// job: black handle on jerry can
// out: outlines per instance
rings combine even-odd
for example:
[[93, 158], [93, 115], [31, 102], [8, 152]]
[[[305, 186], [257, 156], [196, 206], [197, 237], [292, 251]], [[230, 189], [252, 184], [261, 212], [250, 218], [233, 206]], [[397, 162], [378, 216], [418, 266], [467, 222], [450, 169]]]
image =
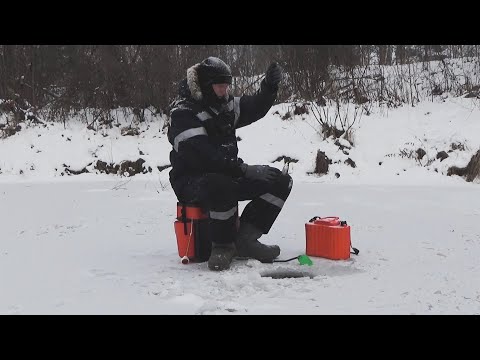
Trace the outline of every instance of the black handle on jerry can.
[[312, 222], [318, 219], [322, 219], [321, 218], [320, 216], [315, 216], [308, 221], [311, 222]]

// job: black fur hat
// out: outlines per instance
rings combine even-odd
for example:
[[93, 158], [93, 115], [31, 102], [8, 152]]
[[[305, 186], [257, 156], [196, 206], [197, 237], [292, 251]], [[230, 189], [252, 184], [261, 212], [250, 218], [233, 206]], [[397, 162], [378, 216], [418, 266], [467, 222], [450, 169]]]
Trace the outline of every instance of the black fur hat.
[[220, 59], [216, 57], [208, 57], [199, 64], [198, 71], [199, 82], [201, 87], [206, 87], [212, 84], [232, 84], [232, 76], [230, 67], [226, 63]]

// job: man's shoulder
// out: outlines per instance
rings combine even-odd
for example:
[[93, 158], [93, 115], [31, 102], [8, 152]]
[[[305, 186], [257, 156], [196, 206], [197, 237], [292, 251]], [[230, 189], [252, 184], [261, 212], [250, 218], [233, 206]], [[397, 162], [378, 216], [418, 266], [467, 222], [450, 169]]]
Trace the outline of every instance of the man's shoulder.
[[187, 99], [179, 99], [172, 104], [170, 112], [170, 116], [177, 112], [194, 112], [197, 107], [197, 105], [193, 102]]
[[174, 104], [171, 108], [170, 115], [171, 121], [177, 119], [176, 121], [192, 120], [204, 122], [205, 118], [207, 112], [208, 113], [207, 109], [203, 106], [195, 101], [191, 101], [187, 99], [183, 99]]

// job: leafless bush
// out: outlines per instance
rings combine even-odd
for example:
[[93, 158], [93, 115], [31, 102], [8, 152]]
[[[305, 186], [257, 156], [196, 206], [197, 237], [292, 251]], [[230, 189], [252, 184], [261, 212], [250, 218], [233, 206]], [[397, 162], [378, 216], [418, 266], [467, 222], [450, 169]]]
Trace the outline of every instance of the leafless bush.
[[[343, 102], [338, 98], [333, 101], [329, 101], [326, 106], [320, 106], [315, 103], [311, 103], [312, 113], [320, 126], [325, 139], [331, 136], [334, 138], [338, 138], [345, 134], [345, 138], [353, 145], [353, 126], [361, 117], [363, 113], [363, 107], [358, 105], [353, 105], [347, 102]], [[352, 105], [354, 107], [353, 114], [351, 110]]]

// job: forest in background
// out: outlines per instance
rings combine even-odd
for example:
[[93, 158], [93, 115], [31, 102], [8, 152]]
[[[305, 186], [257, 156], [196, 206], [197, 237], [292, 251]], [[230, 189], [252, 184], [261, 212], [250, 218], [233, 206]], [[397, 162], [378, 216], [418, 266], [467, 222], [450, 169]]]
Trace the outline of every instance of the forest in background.
[[[176, 95], [179, 81], [185, 77], [187, 68], [209, 56], [221, 57], [231, 67], [234, 77], [233, 94], [253, 92], [270, 62], [276, 61], [284, 68], [285, 76], [278, 98], [279, 102], [298, 100], [315, 102], [320, 105], [328, 99], [333, 99], [363, 104], [376, 101], [383, 102], [388, 105], [413, 104], [421, 99], [421, 93], [431, 97], [447, 91], [459, 94], [478, 91], [480, 73], [479, 64], [479, 45], [0, 45], [0, 112], [12, 112], [12, 122], [24, 121], [26, 117], [47, 119], [53, 121], [64, 121], [86, 109], [96, 109], [99, 117], [112, 117], [110, 109], [127, 108], [141, 118], [147, 109], [166, 114], [169, 105]], [[417, 90], [418, 79], [426, 73], [431, 75], [440, 74], [436, 81], [427, 81], [429, 88], [426, 92]], [[449, 59], [465, 58], [470, 71], [455, 70]], [[435, 69], [428, 69], [433, 64], [437, 64]]]

